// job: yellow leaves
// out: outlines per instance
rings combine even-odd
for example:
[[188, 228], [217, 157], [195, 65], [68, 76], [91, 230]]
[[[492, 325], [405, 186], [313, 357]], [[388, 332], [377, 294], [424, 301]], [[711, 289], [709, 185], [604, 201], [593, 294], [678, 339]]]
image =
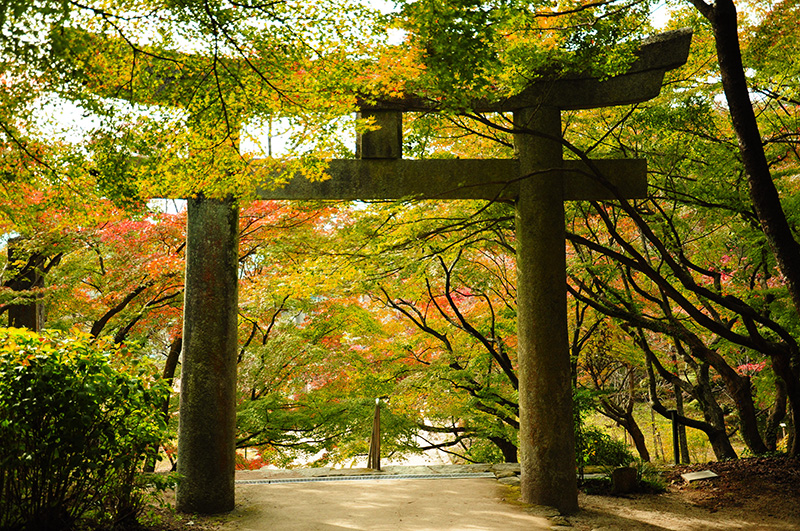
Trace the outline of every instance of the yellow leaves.
[[418, 54], [413, 53], [413, 49], [406, 46], [387, 46], [373, 51], [377, 58], [370, 61], [366, 61], [357, 67], [358, 71], [354, 78], [354, 83], [360, 93], [364, 96], [379, 99], [398, 99], [408, 95], [415, 95], [412, 89], [416, 88], [414, 80], [418, 79], [423, 73], [425, 68]]
[[48, 354], [54, 351], [51, 339], [25, 328], [0, 328], [0, 356], [4, 355], [11, 356], [16, 359], [18, 363], [24, 366], [29, 366], [31, 362], [37, 355]]

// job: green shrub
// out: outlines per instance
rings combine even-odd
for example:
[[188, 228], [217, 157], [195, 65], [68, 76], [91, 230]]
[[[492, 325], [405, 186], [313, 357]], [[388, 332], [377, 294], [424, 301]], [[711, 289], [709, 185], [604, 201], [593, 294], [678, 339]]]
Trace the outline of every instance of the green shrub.
[[40, 335], [26, 330], [0, 329], [0, 529], [55, 530], [72, 528], [80, 520], [108, 526], [126, 520], [132, 520], [142, 508], [146, 483], [138, 474], [143, 460], [156, 452], [165, 427], [159, 407], [169, 389], [154, 377], [154, 372], [128, 348], [116, 346], [109, 341], [78, 333], [69, 336], [55, 332]]
[[611, 467], [626, 466], [635, 459], [632, 454], [624, 442], [614, 439], [610, 436], [599, 429], [591, 427], [592, 428], [585, 428], [579, 433], [578, 452], [578, 456], [579, 466], [602, 466]]

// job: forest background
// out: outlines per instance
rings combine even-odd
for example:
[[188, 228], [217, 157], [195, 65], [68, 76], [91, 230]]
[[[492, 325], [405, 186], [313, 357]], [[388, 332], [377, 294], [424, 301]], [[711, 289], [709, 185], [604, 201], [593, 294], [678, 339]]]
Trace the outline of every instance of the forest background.
[[[46, 307], [46, 327], [140, 345], [141, 356], [158, 364], [164, 381], [179, 385], [186, 213], [161, 209], [150, 197], [235, 196], [241, 205], [240, 240], [238, 447], [258, 449], [258, 462], [282, 465], [314, 455], [314, 464], [348, 463], [367, 452], [375, 397], [381, 398], [385, 455], [405, 455], [436, 448], [470, 461], [516, 461], [518, 418], [513, 205], [499, 201], [298, 203], [253, 200], [256, 184], [299, 172], [320, 179], [327, 158], [354, 156], [351, 130], [372, 125], [352, 118], [357, 102], [414, 95], [435, 103], [441, 112], [404, 116], [405, 158], [512, 158], [510, 116], [472, 113], [470, 102], [513, 95], [534, 80], [586, 71], [605, 77], [624, 70], [639, 39], [654, 33], [649, 15], [663, 4], [645, 1], [399, 1], [389, 14], [344, 1], [239, 3], [210, 0], [143, 0], [75, 2], [11, 0], [0, 7], [2, 66], [0, 77], [0, 221], [6, 242], [29, 259], [6, 262], [0, 309], [36, 300]], [[575, 394], [580, 423], [620, 426], [642, 460], [669, 458], [666, 420], [674, 409], [684, 429], [682, 460], [724, 459], [782, 451], [797, 455], [800, 359], [796, 338], [800, 305], [800, 248], [797, 243], [799, 2], [672, 1], [665, 29], [691, 27], [695, 33], [687, 66], [669, 73], [660, 96], [647, 103], [601, 110], [563, 112], [565, 157], [648, 158], [648, 199], [567, 204], [568, 285]], [[75, 126], [57, 114], [67, 100], [75, 104], [91, 125], [78, 136], [56, 130]], [[27, 289], [20, 283], [32, 269], [46, 275], [46, 285]], [[287, 130], [284, 154], [271, 156], [274, 130]], [[609, 435], [583, 429], [584, 449]], [[157, 97], [145, 96], [166, 77], [172, 84]], [[164, 411], [174, 426], [176, 399]]]

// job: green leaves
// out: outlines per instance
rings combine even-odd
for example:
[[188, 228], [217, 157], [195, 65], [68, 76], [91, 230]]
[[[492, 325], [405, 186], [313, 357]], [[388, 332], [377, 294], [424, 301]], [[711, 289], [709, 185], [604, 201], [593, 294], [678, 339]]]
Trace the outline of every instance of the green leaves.
[[0, 431], [0, 489], [5, 495], [0, 510], [0, 527], [31, 526], [56, 530], [69, 528], [84, 516], [113, 523], [141, 504], [141, 488], [131, 488], [130, 482], [146, 457], [154, 456], [162, 439], [165, 425], [159, 409], [169, 392], [168, 387], [155, 379], [151, 368], [129, 363], [132, 353], [125, 347], [113, 346], [109, 341], [78, 334], [70, 336], [53, 332], [43, 335], [16, 329], [0, 329]]
[[604, 78], [623, 72], [633, 59], [633, 43], [646, 31], [650, 2], [611, 1], [594, 3], [503, 0], [480, 2], [473, 0], [444, 1], [438, 0], [406, 0], [401, 2], [400, 25], [409, 32], [411, 52], [424, 67], [422, 74], [411, 87], [411, 92], [439, 101], [443, 108], [451, 110], [469, 109], [473, 101], [484, 98], [497, 100], [513, 95], [535, 81], [580, 75]]
[[440, 0], [424, 0], [415, 2], [403, 2], [402, 15], [416, 45], [421, 51], [421, 58], [425, 65], [428, 78], [436, 83], [433, 89], [455, 96], [461, 93], [464, 100], [482, 93], [487, 89], [489, 69], [494, 66], [498, 56], [495, 41], [500, 36], [492, 26], [496, 17], [494, 2], [489, 3], [473, 0], [444, 1]]

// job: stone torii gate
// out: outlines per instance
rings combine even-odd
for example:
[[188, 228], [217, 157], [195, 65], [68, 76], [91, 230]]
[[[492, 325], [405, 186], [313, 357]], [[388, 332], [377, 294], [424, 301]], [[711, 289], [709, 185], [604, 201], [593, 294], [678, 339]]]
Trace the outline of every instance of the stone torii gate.
[[[567, 331], [566, 270], [564, 200], [639, 198], [646, 197], [646, 160], [563, 161], [560, 111], [629, 104], [648, 100], [659, 94], [665, 72], [686, 63], [692, 32], [680, 29], [643, 41], [634, 63], [625, 73], [605, 80], [583, 77], [538, 82], [516, 96], [501, 101], [475, 103], [474, 112], [513, 112], [516, 158], [505, 160], [402, 160], [402, 112], [435, 111], [430, 105], [413, 99], [362, 107], [361, 116], [373, 117], [379, 129], [358, 135], [357, 159], [330, 161], [327, 181], [311, 182], [299, 176], [280, 189], [259, 188], [259, 198], [283, 200], [314, 199], [362, 200], [407, 198], [513, 200], [516, 207], [518, 338], [521, 493], [524, 502], [555, 507], [566, 514], [578, 510], [569, 349]], [[232, 201], [197, 198], [188, 199], [183, 361], [180, 412], [178, 472], [184, 476], [176, 492], [179, 511], [217, 514], [234, 508], [235, 402], [237, 318], [238, 209]]]

